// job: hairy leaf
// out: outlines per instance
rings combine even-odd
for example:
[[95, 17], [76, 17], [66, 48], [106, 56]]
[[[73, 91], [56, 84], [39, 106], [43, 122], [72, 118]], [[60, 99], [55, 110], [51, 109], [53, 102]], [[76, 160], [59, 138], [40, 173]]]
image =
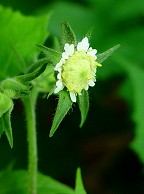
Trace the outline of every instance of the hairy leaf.
[[72, 105], [72, 102], [70, 98], [68, 93], [67, 92], [63, 90], [64, 91], [61, 91], [59, 95], [59, 99], [56, 111], [52, 125], [50, 132], [50, 136], [51, 138], [57, 129], [59, 125], [68, 112]]
[[83, 90], [81, 95], [78, 95], [78, 104], [81, 114], [81, 120], [80, 127], [82, 127], [86, 119], [88, 113], [89, 107], [89, 96], [87, 91]]
[[12, 100], [6, 95], [2, 93], [0, 93], [0, 117], [10, 109], [12, 105]]
[[13, 108], [13, 104], [11, 108], [12, 109], [10, 109], [5, 113], [3, 114], [3, 118], [4, 130], [6, 134], [9, 144], [12, 149], [13, 146], [13, 137], [11, 124], [11, 120], [10, 116], [11, 118], [11, 113]]

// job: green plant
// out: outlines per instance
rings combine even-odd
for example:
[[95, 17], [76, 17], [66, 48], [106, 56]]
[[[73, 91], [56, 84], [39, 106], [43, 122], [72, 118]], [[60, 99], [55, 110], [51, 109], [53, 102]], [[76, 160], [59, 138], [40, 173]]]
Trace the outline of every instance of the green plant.
[[[59, 98], [57, 107], [50, 133], [50, 137], [53, 136], [61, 122], [75, 102], [78, 101], [78, 105], [81, 113], [81, 120], [80, 126], [81, 128], [86, 119], [89, 107], [89, 101], [88, 88], [95, 85], [96, 68], [120, 46], [118, 45], [100, 54], [96, 55], [96, 50], [89, 47], [90, 30], [81, 42], [77, 42], [76, 36], [68, 23], [62, 23], [62, 46], [57, 39], [53, 49], [47, 47], [42, 45], [48, 36], [46, 29], [47, 21], [48, 16], [38, 17], [25, 17], [18, 12], [14, 12], [10, 9], [6, 9], [0, 6], [0, 11], [2, 30], [0, 33], [1, 45], [1, 61], [4, 65], [4, 67], [0, 73], [0, 127], [0, 137], [5, 132], [10, 146], [13, 147], [13, 135], [11, 123], [11, 114], [14, 107], [14, 102], [16, 99], [20, 99], [24, 105], [26, 117], [28, 146], [28, 171], [21, 170], [13, 171], [11, 165], [0, 173], [0, 194], [17, 193], [27, 193], [32, 194], [41, 193], [39, 194], [48, 193], [70, 193], [85, 194], [86, 192], [82, 184], [80, 169], [77, 170], [76, 183], [75, 191], [51, 178], [38, 173], [37, 143], [36, 124], [36, 118], [35, 111], [38, 95], [43, 92], [49, 95], [58, 95]], [[39, 59], [39, 49], [34, 45], [38, 43], [39, 48], [45, 56]], [[7, 177], [11, 180], [7, 184]]]

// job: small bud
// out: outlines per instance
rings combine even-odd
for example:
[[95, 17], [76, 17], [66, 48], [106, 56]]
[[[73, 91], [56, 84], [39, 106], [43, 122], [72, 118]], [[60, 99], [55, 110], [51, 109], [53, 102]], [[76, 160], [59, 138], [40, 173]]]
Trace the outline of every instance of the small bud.
[[30, 87], [29, 85], [25, 85], [22, 83], [13, 78], [9, 78], [5, 80], [1, 83], [1, 88], [4, 93], [9, 97], [13, 99], [20, 98], [18, 97], [23, 97], [24, 95], [24, 97], [29, 95], [29, 91]]

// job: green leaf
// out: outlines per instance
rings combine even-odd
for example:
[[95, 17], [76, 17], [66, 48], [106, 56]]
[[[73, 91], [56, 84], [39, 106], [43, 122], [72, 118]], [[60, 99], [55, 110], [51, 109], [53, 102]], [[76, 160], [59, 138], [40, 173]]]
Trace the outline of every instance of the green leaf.
[[72, 105], [72, 102], [67, 91], [62, 90], [59, 94], [59, 99], [56, 111], [52, 125], [50, 132], [50, 137], [52, 137], [59, 125], [68, 112]]
[[50, 61], [51, 62], [54, 64], [58, 63], [60, 61], [61, 57], [61, 53], [54, 50], [45, 46], [41, 45], [37, 45], [40, 49], [46, 56]]
[[45, 176], [39, 173], [38, 176], [38, 193], [43, 194], [49, 193], [52, 194], [74, 194], [74, 190], [67, 186], [51, 178], [52, 177]]
[[82, 179], [81, 172], [80, 168], [78, 168], [76, 174], [76, 183], [75, 190], [75, 194], [86, 194], [85, 188], [84, 187]]
[[[144, 96], [144, 70], [137, 65], [130, 62], [124, 58], [119, 56], [119, 58], [117, 55], [117, 58], [114, 58], [116, 62], [122, 66], [126, 73], [127, 73], [129, 82], [128, 87], [132, 86], [131, 90], [129, 89], [125, 90], [126, 93], [127, 91], [126, 95], [126, 99], [131, 99], [131, 105], [133, 109], [132, 118], [135, 123], [135, 137], [130, 146], [138, 155], [142, 162], [144, 162], [144, 139]], [[123, 93], [124, 97], [125, 97], [125, 96]]]
[[61, 25], [62, 35], [61, 39], [62, 37], [62, 41], [63, 47], [66, 43], [70, 44], [72, 44], [76, 45], [77, 43], [75, 35], [69, 24], [66, 22], [63, 22]]
[[82, 127], [86, 119], [88, 113], [89, 107], [89, 96], [87, 91], [83, 90], [81, 95], [78, 95], [78, 104], [81, 114], [81, 120], [80, 127]]
[[10, 146], [12, 149], [13, 145], [13, 140], [12, 129], [11, 124], [11, 120], [10, 116], [11, 118], [11, 114], [13, 107], [13, 103], [12, 106], [4, 115], [3, 113], [3, 118], [4, 130], [6, 133], [7, 138]]
[[144, 105], [143, 107], [144, 103], [144, 71], [136, 66], [131, 65], [129, 72], [129, 74], [132, 84], [134, 93], [133, 94], [134, 102], [133, 102], [134, 107], [134, 111], [132, 117], [134, 121], [136, 124], [135, 133], [135, 137], [131, 145], [132, 148], [138, 153], [139, 157], [144, 164]]
[[[28, 176], [28, 175], [27, 171], [23, 170], [19, 170], [13, 171], [9, 169], [7, 169], [0, 172], [0, 194], [27, 194]], [[74, 194], [74, 190], [67, 186], [55, 180], [50, 177], [38, 173], [38, 185], [37, 190], [38, 188], [38, 194]]]
[[99, 63], [101, 63], [114, 53], [120, 46], [120, 44], [119, 44], [115, 46], [102, 53], [97, 55], [97, 60], [95, 60]]
[[48, 14], [44, 16], [35, 17], [31, 16], [24, 16], [19, 12], [15, 12], [13, 11], [9, 8], [5, 8], [0, 5], [0, 24], [1, 28], [0, 33], [0, 43], [1, 41], [0, 48], [0, 60], [1, 58], [0, 65], [0, 79], [5, 79], [8, 75], [9, 77], [14, 76], [20, 74], [18, 73], [26, 72], [29, 65], [33, 62], [35, 57], [37, 56], [39, 52], [36, 46], [37, 43], [42, 44], [45, 40], [48, 34], [47, 31]]

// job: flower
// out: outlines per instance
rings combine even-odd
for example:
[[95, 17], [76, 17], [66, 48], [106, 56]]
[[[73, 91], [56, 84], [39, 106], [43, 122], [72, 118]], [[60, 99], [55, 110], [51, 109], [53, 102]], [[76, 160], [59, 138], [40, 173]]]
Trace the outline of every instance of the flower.
[[66, 43], [64, 47], [64, 52], [62, 53], [62, 57], [60, 61], [55, 66], [54, 70], [58, 72], [57, 77], [56, 87], [54, 91], [54, 93], [58, 93], [59, 91], [63, 90], [64, 87], [66, 87], [70, 94], [70, 97], [73, 102], [76, 102], [76, 98], [77, 94], [80, 95], [82, 90], [88, 90], [89, 86], [93, 87], [95, 85], [96, 79], [96, 70], [97, 66], [101, 66], [102, 65], [96, 62], [97, 57], [96, 55], [97, 51], [96, 49], [92, 49], [92, 47], [89, 47], [89, 42], [87, 37], [84, 38], [76, 46], [74, 44], [70, 44]]

